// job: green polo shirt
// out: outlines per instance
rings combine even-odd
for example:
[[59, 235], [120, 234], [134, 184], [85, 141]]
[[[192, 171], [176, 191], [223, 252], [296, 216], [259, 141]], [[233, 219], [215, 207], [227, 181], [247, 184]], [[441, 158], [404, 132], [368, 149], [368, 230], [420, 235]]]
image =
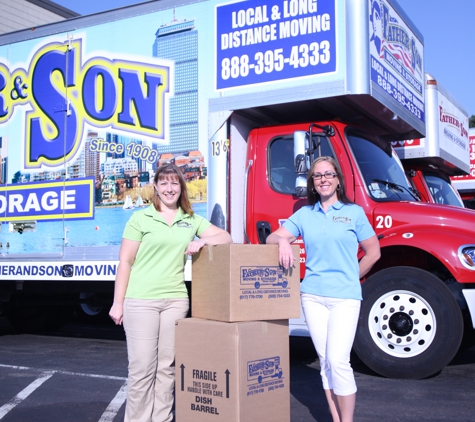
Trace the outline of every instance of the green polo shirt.
[[124, 229], [123, 238], [141, 242], [132, 268], [126, 293], [127, 298], [147, 299], [180, 298], [188, 296], [184, 280], [184, 266], [188, 257], [184, 253], [188, 245], [195, 237], [200, 235], [212, 224], [204, 218], [195, 214], [191, 216], [185, 213], [179, 208], [173, 223], [170, 227], [152, 204], [147, 208], [133, 213]]

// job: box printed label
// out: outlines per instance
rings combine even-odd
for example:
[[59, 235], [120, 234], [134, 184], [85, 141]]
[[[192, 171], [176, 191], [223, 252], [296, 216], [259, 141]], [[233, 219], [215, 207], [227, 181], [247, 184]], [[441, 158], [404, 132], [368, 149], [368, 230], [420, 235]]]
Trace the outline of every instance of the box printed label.
[[219, 374], [213, 371], [197, 369], [193, 369], [191, 383], [188, 379], [185, 383], [185, 369], [182, 364], [180, 367], [181, 387], [181, 391], [185, 391], [192, 394], [191, 398], [190, 409], [195, 412], [205, 413], [219, 415], [219, 398], [224, 398], [229, 399], [229, 371], [223, 374]]
[[248, 396], [275, 390], [279, 389], [284, 387], [283, 372], [280, 363], [280, 355], [247, 362], [247, 375], [248, 387], [247, 396]]
[[254, 299], [261, 299], [265, 297], [270, 298], [289, 298], [290, 294], [289, 291], [290, 287], [282, 266], [241, 266], [240, 271], [241, 300]]

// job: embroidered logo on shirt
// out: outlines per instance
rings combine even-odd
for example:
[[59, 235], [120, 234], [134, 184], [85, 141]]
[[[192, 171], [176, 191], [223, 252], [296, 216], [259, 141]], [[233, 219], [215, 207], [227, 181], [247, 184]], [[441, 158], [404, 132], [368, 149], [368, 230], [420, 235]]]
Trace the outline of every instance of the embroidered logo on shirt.
[[333, 218], [333, 222], [338, 223], [351, 224], [351, 218], [342, 216], [334, 216]]
[[182, 228], [192, 228], [192, 224], [189, 223], [185, 221], [180, 221], [177, 223], [177, 227]]

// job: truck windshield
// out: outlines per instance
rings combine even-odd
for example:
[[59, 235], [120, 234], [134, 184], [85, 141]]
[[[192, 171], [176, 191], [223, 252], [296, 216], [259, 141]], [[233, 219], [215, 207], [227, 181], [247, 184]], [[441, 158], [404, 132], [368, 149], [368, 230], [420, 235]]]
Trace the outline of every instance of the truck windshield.
[[436, 175], [424, 173], [424, 178], [433, 198], [436, 203], [455, 206], [462, 207], [464, 206], [462, 201], [459, 195], [455, 191], [451, 184], [444, 179]]
[[358, 165], [366, 187], [369, 194], [374, 200], [381, 201], [419, 200], [413, 192], [405, 175], [402, 165], [394, 151], [388, 146], [386, 151], [379, 146], [364, 137], [352, 133], [348, 133], [347, 138]]

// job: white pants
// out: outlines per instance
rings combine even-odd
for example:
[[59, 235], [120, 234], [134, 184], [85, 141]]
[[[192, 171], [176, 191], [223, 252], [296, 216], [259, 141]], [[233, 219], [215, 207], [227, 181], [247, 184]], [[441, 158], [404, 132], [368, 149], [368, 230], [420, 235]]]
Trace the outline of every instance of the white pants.
[[345, 396], [354, 394], [357, 390], [352, 369], [350, 363], [350, 355], [356, 331], [361, 304], [359, 300], [324, 297], [305, 293], [301, 293], [302, 306], [310, 334], [320, 361], [322, 382], [324, 390], [333, 390], [336, 395]]
[[170, 422], [173, 418], [172, 409], [174, 398], [175, 372], [175, 324], [177, 320], [185, 318], [189, 308], [189, 298], [150, 300], [132, 299], [126, 298], [124, 302], [124, 314], [123, 321], [126, 334], [129, 365], [128, 387], [125, 417], [125, 422]]

